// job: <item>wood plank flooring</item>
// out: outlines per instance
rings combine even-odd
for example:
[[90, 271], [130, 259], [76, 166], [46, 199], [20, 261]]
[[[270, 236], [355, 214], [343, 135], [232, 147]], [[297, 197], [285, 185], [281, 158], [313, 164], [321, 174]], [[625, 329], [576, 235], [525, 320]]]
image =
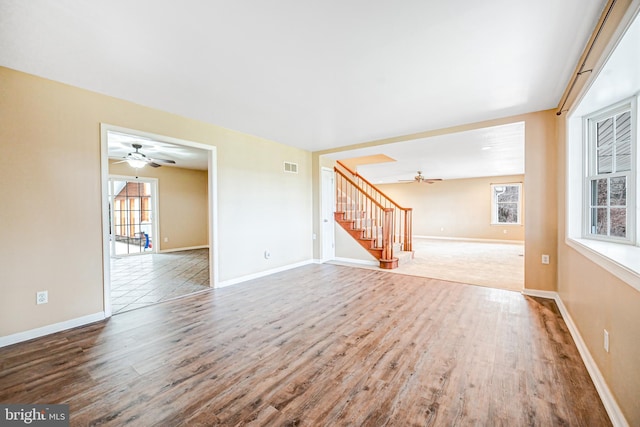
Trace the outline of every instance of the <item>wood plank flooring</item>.
[[611, 424], [565, 325], [553, 301], [527, 297], [515, 292], [334, 265], [310, 265], [264, 278], [124, 313], [103, 322], [0, 349], [0, 403], [69, 403], [72, 426], [208, 426], [213, 425], [348, 426], [605, 426]]

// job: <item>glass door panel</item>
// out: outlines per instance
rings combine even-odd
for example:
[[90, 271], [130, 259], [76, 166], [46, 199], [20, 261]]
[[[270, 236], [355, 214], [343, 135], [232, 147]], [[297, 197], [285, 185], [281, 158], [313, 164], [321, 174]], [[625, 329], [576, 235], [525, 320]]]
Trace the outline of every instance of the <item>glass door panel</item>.
[[155, 182], [148, 182], [138, 179], [124, 179], [110, 178], [109, 187], [110, 231], [111, 252], [114, 256], [155, 252], [153, 248], [154, 230], [154, 206]]

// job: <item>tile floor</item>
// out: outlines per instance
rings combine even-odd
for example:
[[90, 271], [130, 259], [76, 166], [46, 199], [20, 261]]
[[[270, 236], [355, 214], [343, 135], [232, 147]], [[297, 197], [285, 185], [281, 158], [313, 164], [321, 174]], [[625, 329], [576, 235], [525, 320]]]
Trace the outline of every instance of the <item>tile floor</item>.
[[170, 253], [137, 255], [111, 258], [111, 298], [113, 314], [131, 310], [192, 293], [209, 289], [208, 248]]

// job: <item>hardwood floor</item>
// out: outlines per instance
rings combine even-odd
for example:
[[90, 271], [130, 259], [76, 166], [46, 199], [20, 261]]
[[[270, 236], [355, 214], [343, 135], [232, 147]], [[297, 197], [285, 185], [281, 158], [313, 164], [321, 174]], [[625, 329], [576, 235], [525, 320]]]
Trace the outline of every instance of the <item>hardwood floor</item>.
[[605, 426], [611, 423], [553, 301], [528, 297], [515, 292], [334, 265], [310, 265], [231, 287], [211, 291], [121, 314], [103, 322], [0, 349], [0, 403], [69, 403], [72, 425], [198, 426], [217, 425], [333, 426], [337, 425], [506, 426]]

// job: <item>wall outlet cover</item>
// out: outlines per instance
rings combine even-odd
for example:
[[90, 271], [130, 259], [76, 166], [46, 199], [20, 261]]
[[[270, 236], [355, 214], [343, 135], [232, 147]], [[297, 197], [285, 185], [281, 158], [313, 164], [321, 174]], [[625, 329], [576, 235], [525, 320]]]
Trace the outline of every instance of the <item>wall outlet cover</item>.
[[37, 294], [36, 302], [38, 305], [48, 303], [48, 291], [38, 291]]

